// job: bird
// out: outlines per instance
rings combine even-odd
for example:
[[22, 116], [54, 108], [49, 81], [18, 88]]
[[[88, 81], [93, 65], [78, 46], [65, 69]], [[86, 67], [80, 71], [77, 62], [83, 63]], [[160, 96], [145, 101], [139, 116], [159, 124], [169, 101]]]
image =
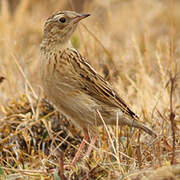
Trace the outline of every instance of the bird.
[[[74, 123], [75, 127], [82, 129], [84, 132], [84, 138], [72, 162], [73, 165], [77, 160], [89, 137], [88, 130], [98, 133], [97, 126], [103, 125], [103, 121], [108, 125], [116, 125], [118, 117], [118, 126], [126, 125], [141, 129], [150, 135], [156, 138], [156, 134], [149, 128], [139, 121], [138, 116], [130, 109], [126, 103], [114, 89], [110, 83], [108, 82], [90, 66], [83, 56], [77, 50], [72, 47], [70, 40], [72, 35], [80, 21], [90, 16], [90, 14], [79, 13], [72, 11], [58, 11], [49, 17], [45, 22], [43, 32], [42, 41], [40, 47], [40, 70], [42, 86], [44, 93], [50, 102], [62, 113], [66, 116]], [[92, 143], [93, 144], [96, 140], [96, 134]], [[89, 149], [90, 154], [91, 149]]]

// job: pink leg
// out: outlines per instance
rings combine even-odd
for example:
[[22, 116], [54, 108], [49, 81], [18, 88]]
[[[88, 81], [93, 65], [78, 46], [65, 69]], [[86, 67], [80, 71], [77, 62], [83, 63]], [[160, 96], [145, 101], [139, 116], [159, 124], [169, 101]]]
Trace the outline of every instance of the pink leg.
[[97, 139], [97, 135], [96, 135], [94, 136], [93, 136], [89, 145], [88, 149], [86, 153], [86, 158], [89, 158], [91, 152], [93, 148], [93, 146], [95, 143]]
[[77, 160], [78, 160], [82, 150], [84, 149], [85, 145], [89, 138], [88, 130], [86, 129], [84, 129], [84, 134], [85, 134], [83, 139], [81, 143], [79, 148], [78, 149], [78, 150], [75, 155], [75, 157], [74, 157], [71, 165], [74, 166]]

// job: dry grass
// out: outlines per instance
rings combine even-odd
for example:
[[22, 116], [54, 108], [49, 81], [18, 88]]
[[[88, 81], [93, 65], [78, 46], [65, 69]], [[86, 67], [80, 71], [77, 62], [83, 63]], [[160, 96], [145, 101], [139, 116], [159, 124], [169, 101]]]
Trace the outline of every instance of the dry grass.
[[[71, 3], [76, 1], [60, 1], [22, 0], [13, 12], [9, 10], [8, 1], [1, 0], [0, 23], [0, 100], [1, 104], [0, 121], [0, 179], [81, 179], [180, 179], [180, 156], [180, 48], [180, 0], [138, 0], [134, 1], [126, 0], [86, 1], [83, 5]], [[43, 97], [39, 79], [39, 47], [41, 40], [43, 22], [51, 13], [60, 9], [71, 9], [70, 5], [82, 12], [87, 12], [92, 14], [78, 29], [72, 39], [74, 45], [95, 69], [111, 82], [116, 89], [136, 113], [140, 116], [142, 121], [150, 126], [159, 136], [154, 140], [149, 135], [127, 127], [99, 127], [99, 139], [89, 160], [82, 159], [72, 168], [64, 171], [61, 166], [70, 163], [82, 139], [82, 134], [62, 115], [57, 112]]]

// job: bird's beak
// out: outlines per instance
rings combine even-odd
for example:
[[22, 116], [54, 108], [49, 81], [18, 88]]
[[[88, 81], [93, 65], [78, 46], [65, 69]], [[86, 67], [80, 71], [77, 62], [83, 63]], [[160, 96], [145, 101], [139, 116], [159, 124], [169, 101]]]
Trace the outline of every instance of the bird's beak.
[[72, 21], [74, 24], [79, 22], [81, 20], [91, 15], [89, 14], [81, 14], [77, 15], [75, 18], [74, 17]]

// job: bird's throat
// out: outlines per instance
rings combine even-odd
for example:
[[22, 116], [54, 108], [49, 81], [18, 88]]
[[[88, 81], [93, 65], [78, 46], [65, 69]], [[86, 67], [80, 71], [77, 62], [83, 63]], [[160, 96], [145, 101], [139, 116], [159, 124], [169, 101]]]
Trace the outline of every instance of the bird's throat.
[[55, 41], [57, 42], [51, 41], [52, 42], [47, 41], [43, 41], [41, 44], [41, 50], [44, 51], [56, 51], [63, 50], [67, 48], [71, 48], [72, 46], [71, 42], [70, 41], [70, 40], [66, 42], [59, 42]]

